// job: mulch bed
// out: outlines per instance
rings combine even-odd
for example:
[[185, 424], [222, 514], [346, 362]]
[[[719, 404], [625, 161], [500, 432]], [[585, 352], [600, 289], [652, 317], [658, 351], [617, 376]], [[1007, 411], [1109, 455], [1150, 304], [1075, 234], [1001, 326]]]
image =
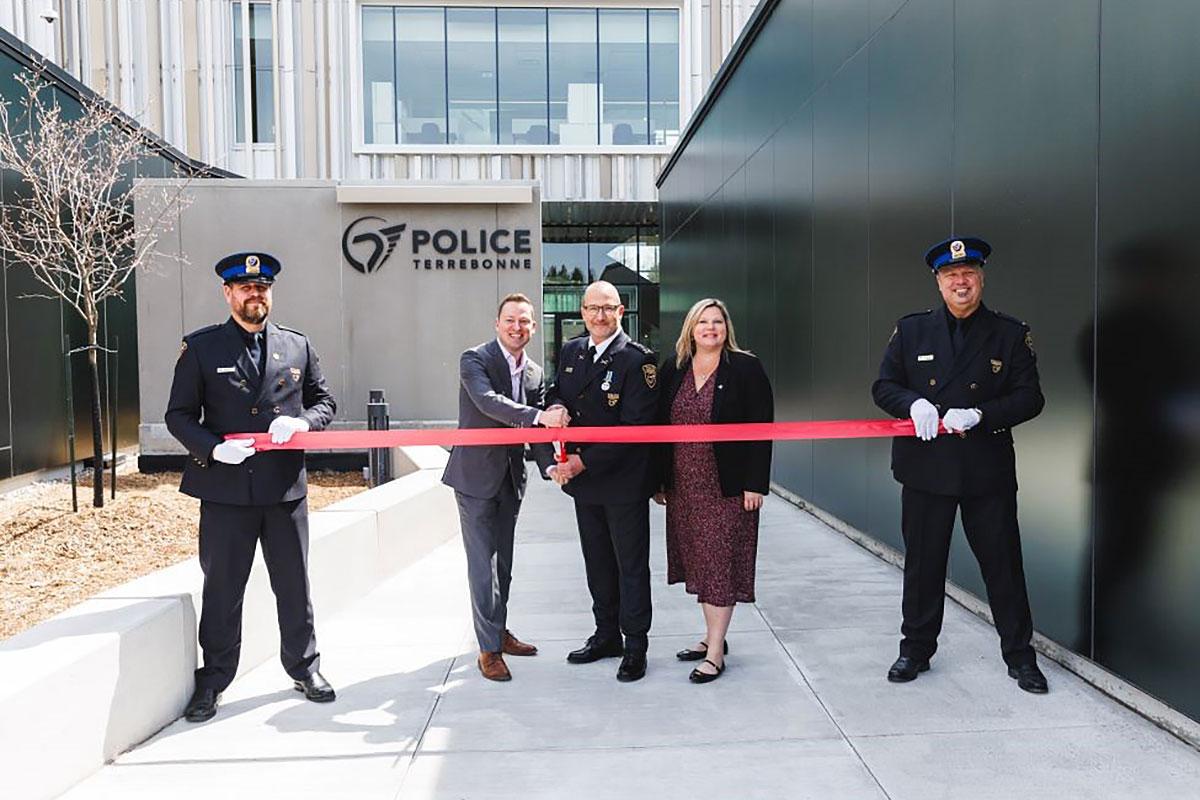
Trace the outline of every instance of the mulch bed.
[[[118, 475], [116, 500], [111, 499], [106, 477], [104, 508], [92, 508], [90, 472], [79, 490], [80, 512], [72, 513], [69, 481], [42, 482], [0, 496], [0, 640], [6, 639], [98, 593], [132, 579], [195, 556], [200, 501], [178, 493], [180, 473], [127, 473]], [[309, 472], [309, 508], [315, 510], [368, 488], [360, 473]]]

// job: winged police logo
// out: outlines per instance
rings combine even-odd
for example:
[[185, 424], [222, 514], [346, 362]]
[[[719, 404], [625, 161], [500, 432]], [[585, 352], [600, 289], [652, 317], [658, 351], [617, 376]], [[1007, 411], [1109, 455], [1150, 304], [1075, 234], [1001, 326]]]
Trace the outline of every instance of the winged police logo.
[[960, 240], [953, 240], [950, 245], [950, 251], [952, 258], [956, 260], [965, 257], [965, 244]]
[[250, 275], [258, 275], [261, 271], [260, 260], [258, 256], [254, 255], [248, 255], [245, 261], [245, 274]]
[[620, 397], [619, 393], [607, 393], [606, 397], [607, 401], [609, 407], [615, 407], [619, 401]]
[[[372, 272], [382, 267], [395, 249], [402, 233], [406, 228], [406, 224], [388, 225], [383, 218], [372, 216], [364, 216], [355, 220], [346, 227], [342, 239], [343, 255], [352, 268], [364, 274]], [[353, 232], [360, 224], [370, 220], [377, 221], [385, 225], [374, 230], [368, 230], [352, 236]], [[364, 260], [355, 255], [351, 246], [369, 244], [371, 249]]]
[[646, 384], [650, 389], [655, 389], [657, 382], [657, 369], [655, 365], [651, 364], [644, 364], [642, 368], [643, 373]]

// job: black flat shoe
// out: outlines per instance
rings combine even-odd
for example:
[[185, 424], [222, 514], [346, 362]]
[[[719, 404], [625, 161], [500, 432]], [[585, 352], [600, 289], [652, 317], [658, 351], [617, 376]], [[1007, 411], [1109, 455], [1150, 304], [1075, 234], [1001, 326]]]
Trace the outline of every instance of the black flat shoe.
[[331, 702], [337, 698], [334, 689], [317, 671], [304, 679], [294, 681], [294, 687], [296, 691], [302, 692], [307, 700], [320, 703]]
[[907, 656], [900, 656], [889, 669], [887, 676], [889, 682], [898, 683], [909, 682], [917, 678], [919, 673], [930, 670], [930, 665], [928, 659], [918, 659]]
[[624, 655], [624, 647], [622, 642], [618, 639], [606, 641], [599, 640], [596, 636], [592, 636], [587, 641], [584, 646], [568, 654], [567, 659], [569, 663], [578, 664], [591, 663], [604, 658], [617, 657]]
[[722, 675], [725, 670], [725, 664], [719, 666], [710, 660], [706, 658], [704, 662], [714, 667], [718, 671], [715, 673], [707, 673], [700, 670], [699, 668], [693, 669], [689, 675], [689, 681], [696, 684], [702, 684], [714, 681]]
[[1044, 675], [1035, 664], [1028, 664], [1017, 667], [1009, 667], [1008, 672], [1009, 677], [1016, 679], [1021, 690], [1036, 694], [1048, 694], [1048, 682]]
[[211, 719], [215, 714], [220, 695], [216, 690], [209, 688], [197, 687], [187, 705], [184, 712], [185, 719], [190, 722], [202, 722]]
[[626, 652], [617, 673], [617, 680], [623, 682], [630, 682], [638, 680], [645, 676], [647, 665], [646, 657], [645, 653]]
[[[676, 652], [676, 659], [687, 662], [704, 660], [707, 655], [707, 644], [703, 643], [705, 648], [701, 650], [694, 650], [689, 648]], [[723, 642], [723, 653], [728, 656], [729, 650], [728, 641]]]

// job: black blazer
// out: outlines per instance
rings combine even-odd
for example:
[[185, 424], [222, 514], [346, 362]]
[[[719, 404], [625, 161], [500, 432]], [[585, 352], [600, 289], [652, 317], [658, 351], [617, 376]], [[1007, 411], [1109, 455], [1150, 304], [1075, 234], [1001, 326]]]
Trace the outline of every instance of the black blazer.
[[307, 419], [311, 431], [322, 431], [333, 418], [337, 406], [321, 372], [317, 354], [305, 334], [269, 321], [265, 329], [265, 375], [260, 376], [248, 353], [236, 322], [231, 318], [222, 325], [207, 326], [184, 337], [164, 417], [168, 430], [191, 454], [184, 468], [180, 491], [202, 500], [234, 505], [269, 505], [303, 498], [307, 492], [304, 450], [276, 450], [259, 453], [236, 466], [212, 460], [211, 452], [227, 433], [266, 432], [273, 418], [284, 415]]
[[[723, 354], [715, 374], [708, 379], [716, 382], [713, 395], [712, 423], [717, 424], [774, 421], [773, 395], [769, 380], [759, 359], [753, 354], [727, 351]], [[713, 446], [723, 496], [732, 497], [747, 491], [767, 494], [769, 489], [772, 441], [734, 442], [715, 442]], [[680, 388], [691, 379], [691, 361], [677, 368], [673, 357], [665, 361], [660, 369], [661, 391], [658, 413], [658, 424], [670, 424], [671, 407]], [[656, 448], [661, 488], [669, 491], [674, 484], [673, 465], [673, 444]]]
[[899, 419], [909, 418], [911, 403], [923, 397], [936, 406], [940, 416], [952, 408], [977, 408], [983, 413], [980, 424], [963, 435], [939, 434], [931, 443], [912, 437], [894, 437], [892, 445], [892, 468], [895, 479], [906, 487], [945, 496], [972, 496], [1017, 490], [1012, 428], [1039, 415], [1044, 405], [1029, 327], [1019, 320], [982, 306], [976, 311], [962, 351], [954, 356], [944, 307], [909, 315], [899, 320], [886, 350], [871, 394], [878, 408]]

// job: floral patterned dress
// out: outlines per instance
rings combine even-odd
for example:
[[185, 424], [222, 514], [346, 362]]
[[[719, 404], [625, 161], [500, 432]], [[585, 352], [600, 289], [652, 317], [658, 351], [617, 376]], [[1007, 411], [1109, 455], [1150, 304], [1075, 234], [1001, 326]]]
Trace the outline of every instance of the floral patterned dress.
[[[755, 602], [754, 588], [759, 512], [745, 512], [741, 494], [735, 497], [722, 497], [713, 447], [710, 443], [676, 443], [673, 447], [673, 486], [667, 497], [666, 528], [668, 584], [683, 583], [688, 593], [697, 595], [698, 602], [727, 607], [739, 602]], [[715, 375], [709, 377], [697, 393], [694, 375], [690, 370], [684, 378], [671, 407], [670, 424], [707, 424], [711, 422]]]

